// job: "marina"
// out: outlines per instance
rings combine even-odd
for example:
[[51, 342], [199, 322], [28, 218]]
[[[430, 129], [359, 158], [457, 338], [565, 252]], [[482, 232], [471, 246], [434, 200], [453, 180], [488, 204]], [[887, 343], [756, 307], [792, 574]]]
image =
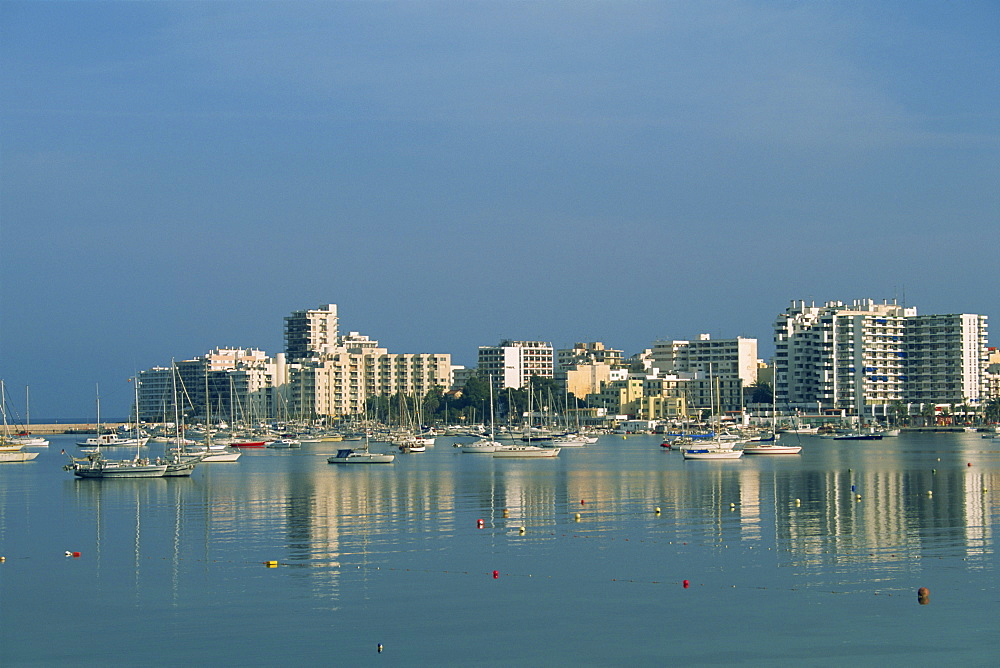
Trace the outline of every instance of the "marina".
[[[371, 451], [396, 454], [387, 466], [330, 466], [339, 443], [303, 443], [301, 449], [246, 449], [237, 463], [198, 466], [191, 476], [141, 479], [80, 479], [61, 469], [77, 436], [56, 434], [33, 461], [0, 466], [0, 596], [6, 621], [0, 656], [2, 665], [175, 665], [182, 662], [257, 665], [328, 662], [344, 665], [703, 665], [874, 665], [878, 663], [992, 665], [994, 625], [984, 614], [1000, 596], [996, 555], [1000, 477], [1000, 448], [977, 433], [904, 434], [880, 441], [840, 441], [786, 433], [781, 443], [803, 447], [795, 456], [690, 462], [653, 435], [609, 435], [542, 461], [474, 456], [453, 445], [467, 439], [437, 437], [437, 445], [419, 454], [400, 453], [388, 443]], [[115, 655], [79, 651], [90, 644], [94, 626], [81, 620], [107, 620], [107, 633], [115, 635]], [[218, 622], [243, 617], [239, 642], [219, 641]], [[496, 642], [510, 623], [517, 625], [517, 642]], [[761, 632], [760, 620], [781, 619], [781, 627]], [[124, 630], [136, 618], [149, 633]], [[156, 445], [147, 445], [142, 456], [159, 457]], [[916, 591], [923, 586], [930, 592], [921, 605]], [[498, 620], [470, 627], [469, 618]], [[347, 626], [357, 631], [347, 636], [332, 633]]]

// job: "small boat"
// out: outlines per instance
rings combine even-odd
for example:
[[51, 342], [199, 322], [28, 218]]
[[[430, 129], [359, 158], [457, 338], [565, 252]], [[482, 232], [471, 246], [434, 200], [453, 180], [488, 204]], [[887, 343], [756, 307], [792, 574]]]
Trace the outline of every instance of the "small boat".
[[238, 448], [264, 448], [266, 444], [266, 441], [236, 441], [229, 444], [229, 447]]
[[348, 448], [338, 450], [337, 454], [328, 458], [328, 463], [335, 464], [366, 464], [391, 463], [394, 461], [395, 455], [388, 453], [371, 453], [367, 449], [358, 451]]
[[242, 454], [240, 451], [211, 451], [202, 457], [200, 461], [204, 463], [230, 462], [234, 462], [238, 460]]
[[0, 463], [17, 462], [23, 462], [30, 461], [36, 458], [39, 453], [35, 452], [11, 451], [0, 451]]
[[425, 452], [427, 447], [422, 441], [415, 439], [411, 439], [402, 442], [398, 447], [401, 452], [410, 453]]
[[301, 443], [299, 440], [292, 438], [282, 438], [266, 443], [266, 447], [271, 448], [297, 448], [301, 447]]
[[505, 447], [502, 443], [488, 438], [484, 438], [471, 443], [462, 444], [460, 445], [462, 453], [481, 454], [491, 454], [499, 448]]
[[114, 433], [104, 433], [96, 436], [88, 438], [84, 441], [76, 442], [79, 447], [101, 447], [122, 446], [139, 447], [144, 445], [148, 442], [149, 438], [144, 436], [138, 437], [122, 437]]
[[528, 445], [502, 445], [494, 450], [493, 455], [494, 458], [539, 458], [556, 457], [562, 448], [556, 447], [543, 447]]
[[773, 442], [760, 442], [745, 446], [743, 450], [744, 454], [767, 455], [794, 454], [798, 454], [802, 451], [802, 446], [778, 445]]
[[692, 448], [681, 451], [685, 460], [698, 460], [737, 459], [741, 457], [744, 451], [737, 449], [703, 448]]
[[864, 432], [852, 431], [850, 432], [839, 433], [832, 436], [833, 440], [880, 440], [884, 437], [881, 433], [873, 432]]
[[43, 447], [51, 445], [49, 441], [42, 437], [28, 434], [26, 435], [19, 435], [11, 437], [8, 441], [11, 443], [18, 444], [28, 447]]

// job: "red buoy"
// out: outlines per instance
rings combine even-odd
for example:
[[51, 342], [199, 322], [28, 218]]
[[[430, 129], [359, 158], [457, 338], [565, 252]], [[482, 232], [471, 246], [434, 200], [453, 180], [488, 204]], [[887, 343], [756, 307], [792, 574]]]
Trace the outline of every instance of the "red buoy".
[[483, 528], [484, 526], [484, 520], [482, 519], [478, 519], [477, 522], [477, 527], [479, 528]]
[[689, 581], [687, 580], [683, 580], [683, 584], [682, 582], [684, 588], [689, 588]]
[[585, 500], [581, 499], [580, 503], [582, 504], [580, 505], [584, 505], [585, 504]]
[[972, 463], [970, 462], [966, 464], [968, 465], [967, 466], [971, 467], [972, 465]]
[[79, 558], [81, 555], [81, 553], [77, 551], [74, 551], [72, 554], [73, 558]]
[[498, 570], [494, 570], [493, 573], [493, 579], [498, 579], [499, 577], [499, 572]]

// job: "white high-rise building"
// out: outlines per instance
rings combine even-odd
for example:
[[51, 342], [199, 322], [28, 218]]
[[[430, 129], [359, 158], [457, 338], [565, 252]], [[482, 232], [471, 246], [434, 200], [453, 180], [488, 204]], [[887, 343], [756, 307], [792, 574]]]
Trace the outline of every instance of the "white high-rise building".
[[951, 403], [978, 402], [982, 395], [982, 379], [986, 356], [986, 316], [971, 315], [918, 316], [916, 308], [866, 299], [847, 304], [839, 301], [826, 302], [822, 307], [796, 300], [775, 321], [775, 389], [777, 402], [782, 406], [818, 410], [836, 409], [853, 416], [882, 415], [889, 404], [908, 403]]

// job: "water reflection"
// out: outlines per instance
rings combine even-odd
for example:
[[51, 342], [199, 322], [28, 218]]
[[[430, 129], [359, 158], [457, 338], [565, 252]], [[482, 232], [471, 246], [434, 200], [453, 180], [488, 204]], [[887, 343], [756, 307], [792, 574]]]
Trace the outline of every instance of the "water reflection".
[[[164, 567], [174, 601], [195, 572], [185, 559], [210, 573], [218, 562], [248, 566], [275, 558], [288, 567], [289, 575], [334, 606], [346, 587], [362, 587], [373, 569], [411, 567], [447, 569], [481, 560], [482, 555], [540, 555], [557, 562], [587, 549], [606, 549], [614, 539], [630, 538], [662, 546], [689, 543], [705, 548], [697, 557], [707, 562], [721, 559], [738, 568], [772, 565], [788, 568], [804, 585], [886, 580], [928, 558], [961, 558], [970, 569], [992, 568], [996, 514], [997, 462], [981, 445], [959, 435], [901, 437], [865, 446], [805, 438], [803, 455], [718, 462], [685, 462], [678, 454], [664, 452], [654, 437], [606, 438], [594, 446], [563, 454], [555, 461], [519, 461], [460, 454], [444, 440], [428, 453], [401, 457], [391, 466], [337, 466], [326, 464], [326, 451], [250, 454], [235, 465], [202, 465], [192, 478], [65, 482], [82, 518], [93, 522], [97, 574], [133, 570], [129, 585], [137, 601], [143, 597], [143, 579]], [[738, 559], [723, 554], [731, 545], [742, 549]], [[573, 535], [591, 539], [591, 543], [569, 540]]]

